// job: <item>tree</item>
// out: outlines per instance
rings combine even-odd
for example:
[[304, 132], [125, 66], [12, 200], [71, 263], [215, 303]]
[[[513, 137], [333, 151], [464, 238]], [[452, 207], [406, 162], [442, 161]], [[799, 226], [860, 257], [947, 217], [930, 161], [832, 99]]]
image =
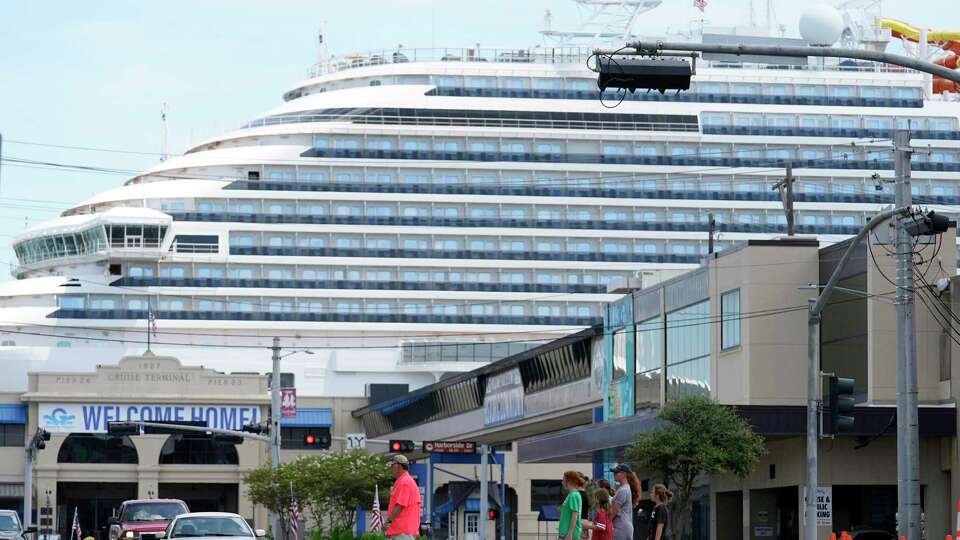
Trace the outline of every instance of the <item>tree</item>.
[[[356, 519], [357, 505], [369, 506], [372, 502], [375, 487], [380, 487], [383, 494], [392, 480], [387, 466], [382, 458], [358, 451], [321, 453], [283, 464], [277, 469], [267, 466], [256, 468], [243, 478], [251, 501], [283, 516], [289, 511], [291, 497], [295, 497], [304, 517], [312, 516], [314, 529], [320, 532], [351, 529]], [[288, 524], [286, 520], [281, 521], [286, 532]]]
[[742, 479], [751, 472], [765, 451], [764, 439], [752, 431], [748, 423], [729, 408], [702, 396], [691, 396], [670, 402], [661, 409], [657, 417], [664, 422], [662, 428], [649, 433], [640, 433], [628, 452], [628, 458], [641, 470], [659, 475], [665, 484], [674, 488], [676, 499], [674, 504], [675, 520], [675, 537], [681, 538], [689, 526], [693, 491], [698, 478], [703, 475], [732, 474]]

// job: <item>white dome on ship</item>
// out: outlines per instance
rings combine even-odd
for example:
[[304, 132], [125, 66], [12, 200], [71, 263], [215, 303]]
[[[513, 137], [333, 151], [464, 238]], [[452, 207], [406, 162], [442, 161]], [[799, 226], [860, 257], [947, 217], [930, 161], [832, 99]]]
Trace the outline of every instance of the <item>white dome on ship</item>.
[[830, 46], [838, 41], [843, 30], [843, 18], [839, 11], [831, 5], [821, 3], [811, 7], [804, 12], [799, 21], [799, 30], [802, 36], [810, 45], [821, 46]]

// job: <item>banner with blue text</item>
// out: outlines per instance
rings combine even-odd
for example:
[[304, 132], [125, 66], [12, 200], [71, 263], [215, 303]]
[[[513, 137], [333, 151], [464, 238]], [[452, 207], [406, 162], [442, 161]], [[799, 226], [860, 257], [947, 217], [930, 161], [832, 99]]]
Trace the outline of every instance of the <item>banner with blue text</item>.
[[207, 427], [217, 429], [240, 430], [244, 425], [258, 423], [262, 419], [259, 405], [207, 405], [185, 404], [114, 404], [92, 403], [39, 403], [39, 427], [53, 433], [106, 433], [108, 422], [205, 422]]

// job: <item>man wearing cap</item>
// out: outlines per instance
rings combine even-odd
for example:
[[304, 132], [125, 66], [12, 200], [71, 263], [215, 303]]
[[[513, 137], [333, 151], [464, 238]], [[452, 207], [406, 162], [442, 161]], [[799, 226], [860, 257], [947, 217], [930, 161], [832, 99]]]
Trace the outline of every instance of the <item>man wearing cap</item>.
[[612, 521], [614, 529], [614, 540], [633, 540], [633, 508], [639, 502], [640, 494], [640, 487], [639, 480], [627, 464], [621, 463], [610, 469], [618, 485], [611, 503], [610, 513], [613, 517]]
[[413, 540], [419, 533], [419, 529], [422, 503], [418, 486], [408, 472], [409, 468], [409, 460], [403, 455], [395, 455], [387, 462], [395, 479], [394, 485], [391, 491], [388, 509], [388, 514], [385, 522], [387, 538], [393, 540]]

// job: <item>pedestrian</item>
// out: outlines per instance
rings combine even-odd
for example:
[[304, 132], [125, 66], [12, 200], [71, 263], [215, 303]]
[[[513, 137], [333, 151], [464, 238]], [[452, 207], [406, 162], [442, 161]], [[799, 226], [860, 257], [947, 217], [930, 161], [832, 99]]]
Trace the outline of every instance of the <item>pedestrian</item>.
[[651, 512], [649, 533], [648, 540], [672, 540], [672, 530], [671, 526], [670, 513], [667, 505], [672, 501], [673, 494], [662, 484], [656, 484], [651, 491], [651, 500], [655, 503], [655, 507]]
[[611, 496], [607, 490], [599, 486], [599, 481], [596, 489], [592, 492], [591, 503], [593, 511], [592, 520], [583, 520], [582, 525], [584, 529], [591, 531], [591, 540], [612, 540], [614, 529], [609, 513]]
[[[587, 504], [590, 499], [588, 498], [587, 487], [590, 483], [590, 479], [582, 473], [578, 472], [581, 484], [579, 491], [581, 498], [582, 509], [583, 511], [580, 517], [581, 519], [581, 524], [587, 513]], [[589, 540], [590, 532], [588, 529], [581, 527], [580, 540]]]
[[422, 503], [418, 486], [409, 473], [409, 460], [403, 455], [395, 455], [387, 462], [395, 479], [395, 482], [391, 491], [387, 516], [384, 524], [386, 528], [386, 538], [392, 540], [414, 540], [419, 532], [420, 520]]
[[563, 488], [568, 492], [560, 508], [560, 517], [558, 531], [559, 540], [579, 540], [582, 529], [581, 519], [583, 514], [582, 509], [582, 497], [580, 491], [583, 487], [583, 477], [580, 473], [571, 470], [564, 473], [562, 481]]
[[612, 521], [614, 529], [614, 540], [633, 540], [633, 534], [634, 530], [633, 517], [634, 508], [638, 507], [642, 496], [640, 482], [636, 475], [626, 463], [622, 463], [609, 470], [614, 474], [614, 478], [617, 483], [617, 487], [612, 501], [610, 510], [613, 517]]

